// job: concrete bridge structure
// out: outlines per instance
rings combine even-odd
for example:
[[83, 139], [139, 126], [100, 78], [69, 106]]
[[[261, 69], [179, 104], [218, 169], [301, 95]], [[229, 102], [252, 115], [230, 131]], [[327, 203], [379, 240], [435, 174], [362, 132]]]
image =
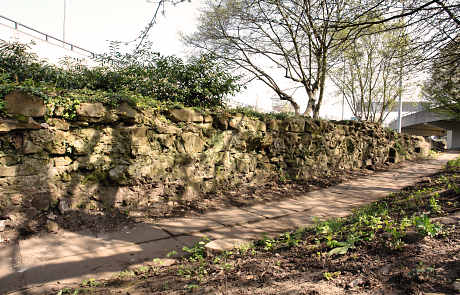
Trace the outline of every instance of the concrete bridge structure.
[[[402, 132], [407, 134], [423, 136], [447, 136], [447, 149], [460, 149], [460, 121], [454, 119], [446, 115], [429, 111], [420, 111], [402, 117], [401, 128]], [[398, 123], [396, 119], [388, 125], [393, 129], [398, 129]]]

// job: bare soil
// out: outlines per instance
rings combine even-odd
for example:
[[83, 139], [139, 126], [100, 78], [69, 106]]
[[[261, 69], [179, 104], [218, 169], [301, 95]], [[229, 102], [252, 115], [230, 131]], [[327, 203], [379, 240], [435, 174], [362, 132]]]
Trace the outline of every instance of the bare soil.
[[[403, 237], [401, 247], [392, 247], [387, 232], [377, 228], [375, 238], [370, 241], [362, 241], [344, 255], [326, 255], [330, 249], [323, 240], [318, 242], [314, 229], [307, 229], [297, 245], [278, 244], [268, 249], [266, 242], [256, 243], [254, 250], [239, 250], [217, 257], [185, 258], [170, 266], [156, 266], [152, 264], [123, 273], [115, 279], [101, 282], [83, 283], [78, 294], [235, 294], [421, 294], [459, 294], [460, 264], [460, 231], [458, 231], [460, 216], [460, 168], [454, 171], [446, 171], [425, 179], [415, 186], [406, 188], [400, 193], [380, 201], [388, 205], [391, 209], [389, 214], [395, 218], [417, 214], [428, 214], [433, 223], [439, 222], [444, 223], [442, 233], [434, 237], [411, 230]], [[411, 196], [431, 188], [438, 192], [437, 203], [442, 210], [434, 210], [428, 201], [433, 192], [418, 194], [418, 199], [411, 201]], [[74, 294], [75, 289], [61, 289], [62, 294]], [[449, 179], [448, 183], [441, 180]]]

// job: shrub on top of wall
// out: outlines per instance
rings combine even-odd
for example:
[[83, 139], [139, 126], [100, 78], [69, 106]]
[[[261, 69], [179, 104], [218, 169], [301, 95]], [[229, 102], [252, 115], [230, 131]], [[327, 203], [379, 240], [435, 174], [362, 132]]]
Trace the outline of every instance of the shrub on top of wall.
[[94, 67], [88, 67], [80, 63], [69, 60], [64, 61], [63, 67], [58, 67], [41, 60], [34, 54], [30, 52], [30, 48], [26, 44], [2, 42], [0, 46], [0, 97], [2, 98], [13, 90], [21, 88], [46, 99], [48, 96], [59, 97], [72, 97], [87, 92], [92, 92], [90, 96], [94, 99], [100, 98], [102, 103], [112, 105], [117, 104], [121, 99], [133, 103], [151, 101], [171, 102], [194, 107], [216, 107], [224, 105], [224, 97], [239, 90], [238, 78], [222, 70], [212, 57], [207, 55], [196, 58], [192, 58], [187, 62], [173, 56], [161, 56], [160, 54], [145, 50], [135, 55], [126, 56], [116, 52], [98, 57], [101, 65]]

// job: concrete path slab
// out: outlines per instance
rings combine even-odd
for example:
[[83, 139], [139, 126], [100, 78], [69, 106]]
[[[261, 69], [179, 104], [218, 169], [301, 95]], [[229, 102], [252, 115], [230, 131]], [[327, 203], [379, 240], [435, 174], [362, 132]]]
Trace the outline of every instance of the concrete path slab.
[[244, 208], [244, 210], [246, 210], [252, 213], [262, 216], [266, 218], [274, 218], [294, 213], [296, 211], [288, 209], [284, 207], [278, 206], [277, 202], [270, 202], [272, 203], [264, 204], [260, 204]]
[[217, 222], [213, 220], [197, 217], [192, 218], [174, 218], [165, 220], [157, 223], [156, 225], [162, 229], [173, 235], [179, 235], [186, 234], [203, 231], [208, 229], [213, 228], [223, 227], [224, 225]]
[[313, 224], [313, 217], [324, 219], [332, 217], [342, 217], [348, 215], [353, 208], [364, 205], [383, 197], [440, 170], [448, 160], [457, 158], [460, 153], [443, 153], [437, 159], [416, 163], [404, 163], [400, 168], [385, 172], [377, 172], [372, 175], [342, 183], [336, 186], [307, 193], [301, 196], [288, 198], [282, 201], [256, 205], [245, 208], [229, 208], [204, 214], [199, 217], [166, 219], [154, 224], [138, 224], [132, 228], [126, 228], [118, 232], [94, 235], [87, 232], [61, 232], [57, 235], [43, 235], [24, 240], [19, 243], [0, 248], [0, 294], [27, 287], [34, 287], [26, 294], [43, 294], [45, 289], [53, 286], [57, 288], [64, 283], [80, 282], [86, 278], [106, 278], [115, 274], [129, 266], [157, 258], [164, 258], [173, 250], [179, 253], [185, 253], [181, 250], [184, 245], [191, 246], [205, 236], [211, 239], [233, 238], [248, 239], [260, 239], [265, 234], [272, 237], [289, 230]]
[[115, 245], [125, 241], [128, 241], [132, 243], [143, 243], [168, 238], [170, 235], [159, 227], [149, 224], [137, 224], [133, 227], [126, 227], [122, 230], [118, 232], [112, 232], [97, 234], [96, 237], [103, 240]]
[[183, 242], [173, 238], [150, 242], [138, 245], [134, 244], [130, 246], [122, 247], [108, 247], [98, 248], [91, 252], [73, 256], [59, 257], [53, 260], [46, 260], [39, 263], [22, 263], [20, 271], [11, 272], [0, 277], [0, 294], [4, 294], [8, 291], [17, 290], [26, 286], [31, 287], [46, 283], [58, 283], [65, 284], [80, 283], [82, 280], [90, 278], [109, 278], [118, 273], [130, 265], [139, 263], [159, 257], [165, 257], [170, 252], [174, 250], [178, 252], [182, 252]]
[[236, 225], [244, 223], [252, 222], [264, 219], [264, 217], [258, 214], [255, 214], [243, 209], [237, 208], [228, 208], [228, 209], [207, 213], [202, 215], [202, 219], [209, 219], [226, 226]]

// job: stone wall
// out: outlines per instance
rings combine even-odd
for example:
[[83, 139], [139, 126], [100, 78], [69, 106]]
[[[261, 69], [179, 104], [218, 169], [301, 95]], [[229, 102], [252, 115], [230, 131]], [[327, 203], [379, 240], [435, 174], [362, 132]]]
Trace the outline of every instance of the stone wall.
[[77, 118], [73, 121], [63, 120], [63, 109], [47, 109], [42, 100], [16, 91], [5, 98], [7, 115], [0, 119], [0, 216], [15, 211], [27, 211], [28, 218], [52, 208], [61, 210], [85, 210], [94, 206], [116, 207], [131, 210], [199, 200], [203, 193], [210, 193], [240, 185], [253, 185], [262, 184], [273, 177], [300, 180], [305, 180], [326, 177], [332, 172], [372, 166], [405, 158], [410, 158], [423, 151], [423, 138], [405, 136], [400, 138], [397, 134], [374, 125], [355, 122], [331, 122], [300, 117], [281, 120], [267, 118], [263, 120], [249, 118], [242, 114], [229, 114], [225, 113], [203, 114], [191, 109], [173, 109], [157, 114], [136, 109], [124, 103], [118, 107], [110, 109], [99, 103], [81, 103], [77, 109]]

